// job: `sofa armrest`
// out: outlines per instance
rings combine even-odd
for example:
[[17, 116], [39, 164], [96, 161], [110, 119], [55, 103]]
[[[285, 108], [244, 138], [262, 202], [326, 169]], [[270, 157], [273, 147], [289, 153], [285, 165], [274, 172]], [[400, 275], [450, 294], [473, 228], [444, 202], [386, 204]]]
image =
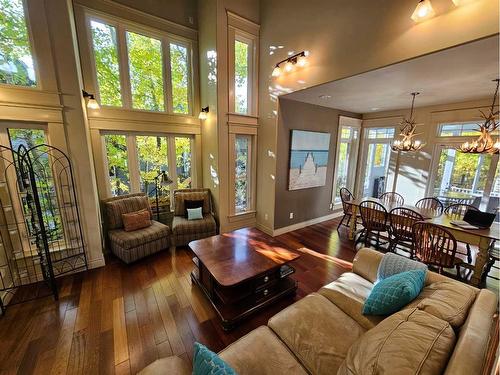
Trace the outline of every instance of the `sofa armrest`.
[[192, 373], [191, 365], [181, 358], [176, 356], [172, 356], [159, 359], [153, 362], [138, 373], [138, 375], [191, 375]]
[[357, 253], [353, 261], [353, 266], [352, 271], [367, 280], [373, 283], [377, 280], [377, 273], [379, 265], [383, 256], [383, 254], [377, 251], [367, 248], [361, 248]]

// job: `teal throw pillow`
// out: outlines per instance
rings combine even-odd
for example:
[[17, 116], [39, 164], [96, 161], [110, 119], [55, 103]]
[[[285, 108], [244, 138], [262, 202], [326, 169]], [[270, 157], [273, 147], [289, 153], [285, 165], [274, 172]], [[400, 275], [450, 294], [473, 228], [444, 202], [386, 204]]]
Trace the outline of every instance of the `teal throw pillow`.
[[189, 209], [189, 207], [187, 210], [188, 218], [186, 219], [191, 220], [195, 220], [202, 219], [203, 217], [202, 211], [202, 207], [198, 207], [198, 208]]
[[194, 346], [193, 369], [193, 375], [237, 375], [235, 371], [215, 353], [211, 351], [206, 347], [199, 343], [195, 343]]
[[400, 273], [381, 280], [375, 284], [364, 305], [363, 310], [363, 314], [368, 315], [388, 315], [398, 311], [417, 297], [424, 286], [426, 275], [426, 269], [419, 269], [417, 270], [412, 270]]

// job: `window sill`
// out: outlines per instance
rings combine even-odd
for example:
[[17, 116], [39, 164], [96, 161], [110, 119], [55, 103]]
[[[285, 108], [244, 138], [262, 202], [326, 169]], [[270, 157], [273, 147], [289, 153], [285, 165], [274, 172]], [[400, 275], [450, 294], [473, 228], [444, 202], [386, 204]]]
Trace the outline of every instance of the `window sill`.
[[251, 219], [256, 217], [256, 211], [254, 210], [250, 210], [245, 212], [229, 215], [228, 216], [228, 221], [231, 223], [248, 219]]

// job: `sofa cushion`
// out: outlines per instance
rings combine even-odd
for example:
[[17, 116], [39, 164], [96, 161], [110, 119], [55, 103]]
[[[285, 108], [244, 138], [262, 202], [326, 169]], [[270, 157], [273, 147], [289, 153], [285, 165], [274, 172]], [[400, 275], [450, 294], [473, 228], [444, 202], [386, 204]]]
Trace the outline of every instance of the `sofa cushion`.
[[363, 248], [358, 250], [355, 257], [353, 261], [352, 271], [360, 276], [373, 283], [377, 280], [378, 268], [383, 256], [381, 252], [368, 248]]
[[374, 315], [388, 315], [396, 312], [413, 300], [418, 296], [424, 285], [425, 279], [426, 269], [417, 269], [396, 274], [381, 280], [375, 284], [363, 307], [363, 314]]
[[207, 189], [201, 189], [198, 191], [174, 191], [174, 215], [179, 216], [186, 216], [184, 200], [203, 200], [203, 213], [207, 214], [211, 212], [210, 201], [210, 191]]
[[182, 216], [174, 216], [172, 226], [172, 232], [176, 235], [182, 234], [186, 234], [203, 233], [212, 232], [216, 230], [216, 225], [215, 220], [211, 214], [204, 214], [202, 219], [194, 220], [189, 220]]
[[383, 255], [383, 256], [378, 268], [377, 277], [378, 280], [382, 280], [394, 275], [404, 272], [417, 269], [423, 269], [427, 270], [427, 266], [424, 264], [400, 255], [392, 253], [387, 253]]
[[124, 249], [130, 249], [141, 245], [150, 242], [157, 240], [163, 237], [169, 236], [170, 230], [168, 226], [153, 220], [150, 227], [129, 232], [122, 229], [109, 230], [108, 234], [111, 241], [117, 244]]
[[144, 209], [148, 210], [152, 216], [149, 199], [146, 195], [135, 195], [123, 197], [117, 197], [104, 201], [106, 220], [108, 230], [123, 228], [122, 214], [130, 213]]
[[366, 329], [372, 328], [385, 318], [384, 317], [372, 315], [363, 315], [362, 312], [364, 303], [373, 288], [373, 283], [352, 272], [348, 272], [343, 274], [336, 280], [320, 289], [318, 293], [324, 296], [357, 322]]
[[224, 349], [219, 355], [227, 363], [236, 371], [238, 375], [251, 375], [255, 374], [264, 375], [275, 375], [279, 374], [296, 375], [305, 375], [307, 373], [283, 342], [266, 326], [261, 326], [235, 342]]
[[446, 367], [447, 361], [453, 350], [455, 342], [455, 334], [452, 328], [448, 323], [425, 312], [417, 309], [406, 309], [390, 316], [362, 336], [349, 350], [345, 361], [337, 373], [339, 375], [355, 374], [359, 375], [368, 374], [441, 374]]
[[452, 327], [457, 328], [462, 326], [474, 301], [477, 294], [478, 290], [465, 284], [451, 280], [447, 281], [436, 282], [424, 287], [418, 298], [412, 302], [406, 307], [411, 308], [415, 307], [448, 322]]
[[179, 357], [175, 356], [171, 356], [156, 360], [139, 372], [137, 375], [161, 375], [165, 374], [186, 375], [192, 375], [191, 366], [186, 361]]
[[312, 293], [279, 313], [269, 320], [268, 325], [282, 340], [311, 374], [335, 374], [346, 355], [349, 348], [366, 330], [359, 324], [326, 298], [319, 294]]

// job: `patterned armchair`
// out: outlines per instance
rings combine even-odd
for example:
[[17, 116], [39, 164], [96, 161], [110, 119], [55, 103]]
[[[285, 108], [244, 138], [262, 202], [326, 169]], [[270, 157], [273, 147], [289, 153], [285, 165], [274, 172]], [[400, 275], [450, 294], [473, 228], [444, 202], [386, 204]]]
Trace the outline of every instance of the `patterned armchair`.
[[136, 193], [110, 198], [102, 201], [105, 221], [105, 226], [110, 244], [111, 250], [116, 256], [128, 264], [164, 249], [168, 249], [170, 244], [170, 229], [168, 226], [153, 220], [151, 221], [152, 225], [146, 228], [128, 232], [124, 230], [124, 226], [122, 218], [122, 214], [128, 213], [144, 209], [151, 211], [148, 197], [142, 193]]
[[[212, 211], [212, 206], [210, 189], [202, 188], [200, 189], [189, 189], [175, 190], [173, 194], [174, 216], [172, 226], [172, 241], [175, 246], [181, 246], [186, 245], [191, 241], [216, 235], [217, 227]], [[203, 200], [203, 219], [189, 221], [185, 216], [185, 207], [184, 200]]]

